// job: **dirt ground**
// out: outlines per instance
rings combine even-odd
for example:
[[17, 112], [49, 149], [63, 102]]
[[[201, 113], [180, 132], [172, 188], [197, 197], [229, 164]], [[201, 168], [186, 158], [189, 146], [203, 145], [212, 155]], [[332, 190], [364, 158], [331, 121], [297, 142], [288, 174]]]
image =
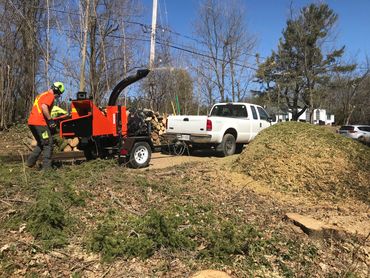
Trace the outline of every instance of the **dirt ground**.
[[[259, 194], [296, 207], [296, 211], [302, 211], [315, 218], [321, 219], [326, 223], [334, 225], [344, 229], [349, 232], [355, 234], [357, 233], [366, 237], [370, 232], [370, 208], [363, 204], [353, 200], [346, 200], [334, 205], [323, 200], [317, 201], [318, 200], [311, 201], [305, 197], [298, 194], [291, 194], [283, 193], [277, 190], [275, 191], [263, 184], [235, 171], [231, 170], [231, 165], [238, 155], [226, 158], [217, 157], [213, 151], [199, 151], [194, 154], [185, 154], [181, 156], [163, 154], [159, 152], [153, 153], [149, 167], [143, 169], [131, 171], [150, 171], [169, 168], [187, 163], [190, 168], [192, 163], [200, 162], [205, 165], [213, 164], [215, 168], [224, 167], [230, 169], [224, 172], [225, 178], [229, 179], [236, 184], [246, 186]], [[2, 133], [0, 136], [0, 155], [4, 156], [19, 155], [19, 154], [28, 155], [29, 151], [25, 144], [21, 133], [17, 134], [11, 133]]]
[[184, 155], [180, 156], [170, 155], [159, 153], [154, 153], [152, 154], [152, 158], [150, 164], [148, 168], [141, 170], [148, 171], [158, 169], [162, 169], [171, 167], [185, 163], [194, 162], [201, 162], [208, 163], [212, 161], [217, 161], [221, 160], [221, 159], [215, 156], [210, 152], [199, 152], [198, 154], [194, 155]]
[[[225, 158], [216, 157], [213, 152], [199, 152], [194, 155], [177, 156], [154, 153], [149, 167], [144, 169], [128, 169], [128, 172], [140, 177], [145, 177], [159, 184], [163, 180], [171, 180], [186, 187], [183, 197], [191, 199], [194, 193], [218, 205], [220, 212], [227, 214], [237, 214], [248, 222], [255, 223], [266, 232], [279, 231], [290, 237], [292, 241], [299, 240], [318, 246], [320, 259], [313, 269], [312, 277], [345, 277], [346, 269], [356, 269], [358, 277], [370, 277], [370, 246], [369, 242], [370, 226], [370, 208], [365, 203], [349, 198], [334, 202], [321, 197], [306, 196], [304, 192], [286, 192], [273, 188], [238, 171], [233, 166], [238, 155]], [[118, 259], [110, 264], [102, 263], [97, 255], [85, 253], [81, 248], [79, 235], [67, 248], [46, 254], [29, 252], [30, 242], [34, 242], [30, 235], [23, 232], [24, 228], [20, 227], [19, 231], [15, 231], [2, 237], [0, 241], [1, 252], [8, 252], [5, 248], [14, 245], [18, 246], [18, 269], [12, 277], [25, 277], [29, 269], [40, 268], [40, 275], [44, 277], [67, 277], [77, 270], [84, 274], [80, 277], [190, 277], [191, 273], [202, 269], [202, 266], [191, 266], [180, 257], [174, 257], [170, 254], [160, 252], [150, 259], [143, 261], [135, 259], [130, 260]], [[315, 239], [308, 236], [298, 227], [284, 219], [285, 214], [291, 212], [298, 213], [337, 227], [345, 232], [343, 238]], [[130, 192], [114, 186], [108, 191], [102, 186], [94, 189], [93, 194], [98, 196], [101, 203], [108, 205], [113, 195], [121, 200], [129, 200], [129, 209], [139, 213], [147, 206], [134, 197], [130, 196]], [[12, 153], [28, 153], [18, 137], [16, 144], [9, 144], [10, 134], [0, 134], [0, 155]], [[154, 204], [167, 201], [167, 197], [156, 194], [150, 187], [143, 192], [147, 201]], [[101, 204], [92, 203], [87, 205], [85, 215], [101, 214]], [[233, 277], [248, 277], [247, 273], [239, 270], [234, 266], [223, 269]], [[282, 277], [277, 273], [271, 271], [264, 273], [257, 273], [258, 277]], [[4, 203], [4, 214], [13, 213], [13, 203]], [[291, 277], [311, 276], [311, 274], [298, 272]], [[87, 231], [94, 224], [84, 219]], [[91, 185], [87, 184], [80, 189], [91, 190]], [[353, 237], [357, 238], [359, 243], [354, 244]], [[107, 177], [115, 173], [106, 173]]]

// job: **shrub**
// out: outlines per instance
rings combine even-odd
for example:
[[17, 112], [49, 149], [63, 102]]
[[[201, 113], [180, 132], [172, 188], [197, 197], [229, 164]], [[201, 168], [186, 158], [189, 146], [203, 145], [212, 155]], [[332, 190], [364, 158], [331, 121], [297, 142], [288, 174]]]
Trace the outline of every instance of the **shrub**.
[[192, 249], [195, 245], [187, 235], [187, 230], [178, 228], [184, 219], [179, 218], [173, 214], [165, 214], [152, 210], [142, 217], [136, 217], [123, 220], [120, 216], [113, 213], [106, 217], [104, 221], [98, 225], [97, 229], [93, 233], [89, 243], [90, 249], [96, 252], [100, 252], [105, 260], [112, 260], [113, 258], [121, 256], [126, 258], [133, 257], [139, 257], [143, 259], [147, 258], [153, 255], [155, 251], [161, 248], [168, 248], [172, 250], [179, 249]]
[[70, 221], [70, 217], [66, 212], [62, 205], [62, 200], [61, 195], [48, 187], [40, 189], [36, 203], [32, 206], [30, 208], [27, 219], [28, 223], [27, 227], [34, 237], [43, 241], [45, 248], [50, 249], [48, 248], [60, 247], [66, 244], [67, 240], [65, 230], [66, 227]]

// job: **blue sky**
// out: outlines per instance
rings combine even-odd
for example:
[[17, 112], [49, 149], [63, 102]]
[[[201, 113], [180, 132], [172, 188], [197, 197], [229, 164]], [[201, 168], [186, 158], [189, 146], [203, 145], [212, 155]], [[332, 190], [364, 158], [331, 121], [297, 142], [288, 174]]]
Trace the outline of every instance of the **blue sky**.
[[[336, 37], [333, 46], [339, 47], [345, 44], [347, 49], [346, 58], [350, 59], [355, 58], [362, 64], [365, 60], [367, 54], [370, 58], [370, 0], [328, 0], [326, 1], [320, 1], [326, 3], [338, 14], [339, 18], [335, 28]], [[257, 37], [258, 43], [255, 52], [259, 52], [262, 57], [267, 57], [273, 48], [275, 50], [289, 14], [289, 9], [291, 2], [296, 10], [310, 3], [317, 3], [318, 1], [297, 0], [293, 1], [289, 0], [242, 0], [245, 6], [248, 30]], [[196, 18], [199, 0], [158, 0], [159, 5], [158, 18], [158, 24], [168, 23], [171, 29], [184, 35], [190, 36], [194, 36], [192, 25]], [[151, 18], [152, 0], [142, 0], [145, 8], [143, 21], [148, 24], [151, 24]]]

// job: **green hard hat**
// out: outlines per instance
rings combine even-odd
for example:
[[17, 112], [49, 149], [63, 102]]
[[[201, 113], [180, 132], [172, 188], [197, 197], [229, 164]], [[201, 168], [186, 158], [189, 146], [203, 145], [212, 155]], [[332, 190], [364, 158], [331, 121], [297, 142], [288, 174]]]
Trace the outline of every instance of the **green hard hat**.
[[64, 93], [65, 90], [64, 85], [62, 82], [54, 82], [52, 86], [52, 89], [55, 90], [59, 91], [61, 95], [63, 93]]

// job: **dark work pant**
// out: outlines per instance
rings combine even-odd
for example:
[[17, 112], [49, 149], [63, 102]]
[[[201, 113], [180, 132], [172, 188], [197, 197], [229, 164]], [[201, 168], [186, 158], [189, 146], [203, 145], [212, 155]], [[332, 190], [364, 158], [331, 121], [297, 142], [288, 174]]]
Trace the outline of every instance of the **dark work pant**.
[[37, 142], [37, 145], [29, 156], [27, 162], [27, 166], [31, 167], [35, 165], [42, 151], [43, 153], [43, 164], [42, 168], [47, 169], [51, 168], [51, 163], [52, 163], [51, 159], [53, 146], [53, 139], [51, 133], [51, 132], [48, 126], [40, 126], [30, 125], [29, 127], [33, 135]]

